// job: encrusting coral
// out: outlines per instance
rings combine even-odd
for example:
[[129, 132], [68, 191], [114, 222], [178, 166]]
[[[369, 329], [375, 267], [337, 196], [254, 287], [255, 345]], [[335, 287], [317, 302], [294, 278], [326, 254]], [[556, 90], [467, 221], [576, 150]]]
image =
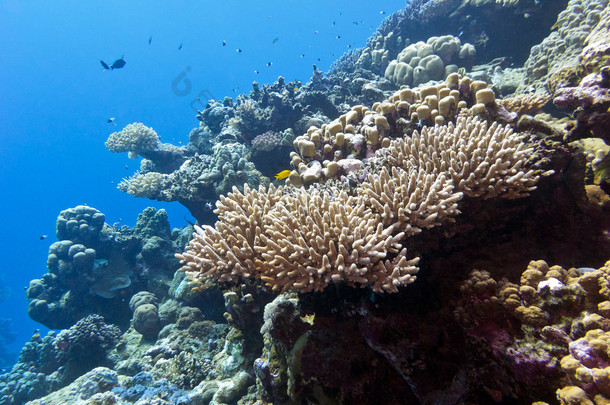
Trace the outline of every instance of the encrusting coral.
[[441, 225], [459, 213], [457, 203], [464, 195], [486, 198], [498, 196], [513, 198], [524, 196], [534, 189], [539, 177], [533, 170], [526, 170], [525, 163], [534, 150], [523, 145], [521, 136], [514, 134], [509, 128], [494, 124], [489, 127], [478, 119], [460, 117], [456, 124], [413, 133], [412, 137], [393, 141], [388, 149], [378, 152], [377, 161], [384, 167], [380, 176], [369, 175], [368, 182], [358, 186], [352, 195], [333, 186], [322, 191], [278, 187], [252, 189], [244, 187], [244, 194], [235, 189], [217, 203], [218, 221], [215, 228], [208, 226], [198, 227], [185, 253], [176, 255], [184, 265], [183, 270], [195, 278], [206, 277], [224, 283], [247, 279], [258, 279], [276, 291], [320, 291], [330, 284], [344, 282], [352, 286], [370, 287], [374, 291], [396, 292], [398, 288], [414, 281], [419, 258], [408, 259], [406, 248], [400, 245], [405, 238], [427, 228]]

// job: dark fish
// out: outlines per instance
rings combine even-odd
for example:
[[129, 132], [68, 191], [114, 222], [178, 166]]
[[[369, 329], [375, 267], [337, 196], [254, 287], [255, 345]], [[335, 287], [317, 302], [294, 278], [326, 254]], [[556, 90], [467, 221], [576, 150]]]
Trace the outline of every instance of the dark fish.
[[113, 123], [111, 124], [116, 125], [115, 121], [114, 123], [115, 119], [116, 118], [112, 117], [107, 119], [107, 123]]
[[148, 42], [149, 46], [151, 44], [152, 40], [152, 36], [150, 36]]
[[237, 50], [236, 48], [236, 52], [241, 53], [242, 51], [242, 50], [238, 48]]
[[316, 29], [316, 31], [314, 31], [314, 34], [318, 34], [319, 33]]
[[125, 167], [125, 170], [128, 170], [129, 169], [127, 164]]
[[380, 11], [380, 14], [385, 14], [385, 11], [381, 10], [383, 11]]
[[226, 44], [226, 40], [223, 40], [222, 42], [222, 46], [226, 46], [227, 42]]
[[49, 236], [45, 234], [46, 235], [42, 235], [38, 238], [41, 240], [43, 240], [47, 238]]
[[332, 26], [335, 26], [336, 24], [336, 23], [334, 20], [332, 23]]
[[301, 54], [300, 56], [301, 58], [305, 57], [305, 54]]
[[184, 216], [184, 219], [189, 225], [194, 226], [195, 226], [195, 223], [194, 223], [186, 218], [186, 216]]
[[178, 50], [181, 50], [183, 46], [183, 43], [181, 43], [178, 48]]
[[254, 70], [255, 74], [259, 74], [260, 72], [258, 70]]
[[100, 60], [100, 62], [104, 69], [109, 70], [110, 70], [110, 68], [104, 61]]
[[278, 42], [279, 38], [280, 37], [277, 37], [273, 39], [273, 44], [276, 44]]
[[339, 39], [342, 37], [339, 35], [337, 35], [336, 38]]
[[353, 21], [353, 25], [357, 26], [358, 24], [358, 22], [357, 21]]
[[123, 68], [124, 67], [126, 63], [122, 56], [114, 62], [113, 63], [110, 67], [111, 70]]
[[347, 47], [350, 48], [351, 48], [351, 45], [348, 44]]
[[268, 62], [267, 65], [269, 68], [272, 64], [272, 62]]

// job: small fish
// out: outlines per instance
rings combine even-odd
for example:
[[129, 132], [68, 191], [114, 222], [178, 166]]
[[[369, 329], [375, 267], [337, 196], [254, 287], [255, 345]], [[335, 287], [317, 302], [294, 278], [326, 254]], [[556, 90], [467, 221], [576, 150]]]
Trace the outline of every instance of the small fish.
[[353, 25], [358, 26], [358, 22], [357, 21], [353, 21]]
[[101, 61], [100, 61], [104, 69], [110, 70], [119, 69], [124, 67], [126, 63], [123, 57], [120, 58], [114, 61], [112, 65], [108, 66], [105, 62]]
[[213, 206], [211, 202], [206, 202], [204, 206], [205, 209], [209, 211], [211, 211], [213, 208]]
[[300, 57], [303, 58], [305, 57], [305, 54], [301, 54]]
[[242, 50], [238, 48], [237, 50], [236, 48], [236, 52], [241, 53], [242, 51]]
[[125, 170], [128, 170], [129, 169], [127, 164], [126, 166], [125, 164]]
[[186, 218], [186, 214], [184, 217], [184, 219], [189, 225], [194, 226], [195, 226], [195, 223], [194, 223]]
[[336, 23], [334, 20], [332, 23], [333, 28], [335, 26], [336, 24]]
[[349, 48], [353, 47], [349, 44], [346, 46]]
[[298, 87], [294, 87], [293, 91], [296, 92], [300, 90], [300, 88]]
[[111, 70], [123, 68], [126, 64], [126, 63], [122, 56], [121, 58], [118, 59], [110, 66]]
[[35, 333], [39, 333], [40, 331], [40, 329], [36, 329], [32, 332]]
[[150, 36], [148, 42], [149, 46], [151, 44], [152, 40], [152, 36]]
[[254, 70], [255, 74], [259, 74], [260, 72], [258, 70]]
[[317, 29], [316, 31], [315, 29], [314, 34], [318, 34], [319, 33]]
[[32, 340], [36, 340], [40, 339], [40, 335], [39, 333], [35, 333], [32, 337]]
[[227, 45], [226, 40], [223, 40], [222, 42], [222, 46], [226, 46]]
[[336, 38], [339, 39], [342, 37], [339, 35], [337, 35]]
[[116, 118], [112, 117], [107, 119], [107, 123], [110, 123], [116, 126], [117, 125], [114, 121], [116, 120], [114, 119]]
[[265, 65], [268, 67], [272, 66], [272, 62], [269, 62]]
[[42, 235], [38, 238], [41, 240], [43, 240], [47, 238], [49, 236], [45, 234], [43, 235]]
[[305, 323], [307, 323], [313, 326], [314, 324], [315, 314], [310, 314], [302, 316], [299, 318]]
[[183, 46], [183, 42], [182, 44], [181, 42], [178, 48], [178, 50], [181, 50]]
[[273, 44], [276, 44], [278, 42], [279, 38], [280, 37], [277, 37], [273, 39]]
[[386, 11], [381, 10], [383, 11], [380, 11], [380, 15], [381, 13], [382, 15], [387, 13], [384, 12]]
[[281, 180], [286, 178], [291, 174], [291, 170], [283, 170], [274, 176], [276, 180]]

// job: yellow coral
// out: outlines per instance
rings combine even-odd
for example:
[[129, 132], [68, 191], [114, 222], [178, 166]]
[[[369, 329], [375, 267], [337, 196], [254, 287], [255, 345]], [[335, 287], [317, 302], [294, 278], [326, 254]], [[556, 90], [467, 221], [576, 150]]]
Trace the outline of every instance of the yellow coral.
[[561, 405], [595, 405], [589, 398], [584, 390], [578, 387], [574, 386], [569, 386], [559, 389], [557, 392], [557, 397]]

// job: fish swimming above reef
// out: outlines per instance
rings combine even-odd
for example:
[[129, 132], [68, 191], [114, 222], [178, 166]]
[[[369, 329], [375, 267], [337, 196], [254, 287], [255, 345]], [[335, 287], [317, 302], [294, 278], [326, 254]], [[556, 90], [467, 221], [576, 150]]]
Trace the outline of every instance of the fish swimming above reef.
[[281, 180], [286, 178], [290, 175], [291, 171], [292, 170], [283, 170], [274, 176], [276, 180]]
[[110, 66], [107, 64], [102, 60], [100, 60], [101, 65], [102, 65], [105, 70], [110, 70], [119, 69], [124, 67], [126, 63], [123, 57], [121, 57], [113, 62]]

